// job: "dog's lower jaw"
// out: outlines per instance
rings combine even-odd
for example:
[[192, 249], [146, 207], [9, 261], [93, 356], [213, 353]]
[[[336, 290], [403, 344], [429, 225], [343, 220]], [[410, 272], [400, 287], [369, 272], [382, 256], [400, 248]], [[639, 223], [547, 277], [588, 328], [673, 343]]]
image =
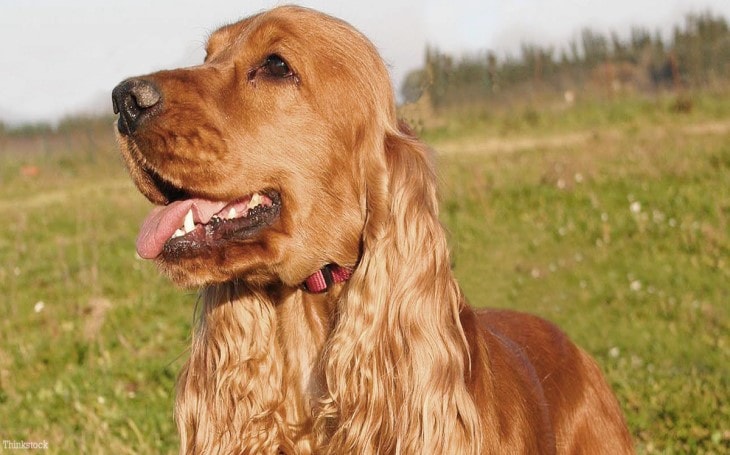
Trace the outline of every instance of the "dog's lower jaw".
[[[198, 288], [204, 286], [220, 287], [232, 283], [237, 283], [251, 289], [263, 289], [283, 282], [281, 265], [284, 261], [284, 251], [289, 235], [275, 228], [269, 228], [256, 239], [243, 242], [233, 242], [225, 249], [213, 249], [203, 252], [199, 256], [172, 258], [161, 255], [156, 259], [157, 268], [173, 282], [182, 288]], [[287, 283], [293, 286], [299, 283]]]

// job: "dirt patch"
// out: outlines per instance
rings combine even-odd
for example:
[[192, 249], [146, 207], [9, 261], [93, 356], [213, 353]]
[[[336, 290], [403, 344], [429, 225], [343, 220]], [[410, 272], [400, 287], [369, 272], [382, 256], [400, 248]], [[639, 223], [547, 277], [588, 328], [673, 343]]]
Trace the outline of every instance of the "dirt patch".
[[567, 134], [539, 137], [495, 138], [475, 138], [436, 145], [435, 148], [439, 153], [448, 154], [464, 153], [469, 154], [484, 154], [486, 155], [508, 153], [513, 153], [525, 150], [540, 148], [557, 148], [578, 145], [589, 142], [595, 135], [591, 132], [577, 132]]
[[0, 210], [5, 211], [16, 210], [19, 208], [29, 209], [49, 206], [50, 205], [64, 203], [70, 198], [76, 198], [101, 191], [131, 188], [134, 187], [130, 179], [119, 179], [99, 184], [93, 184], [72, 188], [55, 190], [42, 193], [26, 198], [10, 198], [0, 200]]
[[[587, 131], [542, 136], [505, 138], [501, 137], [473, 137], [466, 139], [459, 139], [435, 144], [434, 149], [443, 155], [458, 154], [471, 154], [484, 155], [505, 154], [537, 149], [555, 149], [585, 145], [597, 139], [600, 134], [601, 139], [606, 137], [617, 139], [626, 135], [627, 133], [617, 129], [613, 129], [599, 132]], [[707, 122], [682, 126], [678, 129], [688, 135], [721, 135], [730, 133], [730, 120]], [[672, 126], [649, 128], [652, 133], [660, 134]]]

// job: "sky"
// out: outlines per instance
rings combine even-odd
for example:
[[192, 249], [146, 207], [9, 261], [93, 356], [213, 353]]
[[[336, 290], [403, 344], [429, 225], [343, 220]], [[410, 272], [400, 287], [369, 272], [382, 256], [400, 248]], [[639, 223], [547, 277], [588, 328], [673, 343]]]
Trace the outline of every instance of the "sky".
[[[122, 79], [162, 69], [193, 65], [203, 61], [206, 37], [218, 27], [283, 2], [260, 0], [120, 0], [0, 0], [0, 121], [10, 124], [29, 122], [56, 122], [68, 115], [111, 112], [110, 90]], [[588, 26], [601, 32], [615, 31], [626, 37], [634, 24], [668, 34], [672, 26], [681, 22], [688, 12], [711, 11], [730, 19], [730, 1], [724, 0], [364, 0], [349, 2], [338, 0], [313, 0], [295, 2], [342, 18], [364, 32], [377, 46], [390, 69], [396, 90], [406, 73], [421, 66], [426, 44], [454, 54], [489, 49], [500, 55], [517, 54], [522, 41], [559, 47], [578, 35], [581, 29]]]

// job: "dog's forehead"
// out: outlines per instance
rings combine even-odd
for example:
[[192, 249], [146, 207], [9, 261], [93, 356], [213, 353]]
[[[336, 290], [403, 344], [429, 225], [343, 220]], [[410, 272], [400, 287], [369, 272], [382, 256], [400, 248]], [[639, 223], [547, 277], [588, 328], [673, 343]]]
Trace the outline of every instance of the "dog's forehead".
[[351, 26], [343, 21], [311, 9], [292, 6], [284, 6], [248, 17], [237, 22], [221, 27], [209, 36], [206, 48], [208, 56], [221, 52], [226, 49], [236, 52], [274, 52], [288, 49], [296, 51], [302, 51], [320, 47], [334, 49], [343, 45], [355, 46], [362, 41], [363, 45], [367, 40]]
[[243, 34], [247, 27], [257, 16], [253, 16], [234, 23], [222, 26], [209, 35], [206, 46], [206, 52], [208, 56], [220, 51], [222, 49], [227, 47], [239, 37]]

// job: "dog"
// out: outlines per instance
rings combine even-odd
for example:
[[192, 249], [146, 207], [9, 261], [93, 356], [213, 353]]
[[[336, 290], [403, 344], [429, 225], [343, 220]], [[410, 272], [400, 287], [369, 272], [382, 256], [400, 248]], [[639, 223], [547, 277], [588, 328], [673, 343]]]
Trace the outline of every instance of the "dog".
[[476, 310], [469, 306], [454, 278], [445, 232], [439, 221], [435, 178], [428, 150], [396, 116], [396, 106], [387, 69], [371, 42], [347, 23], [310, 9], [285, 5], [220, 28], [209, 37], [203, 64], [126, 79], [112, 91], [119, 147], [134, 184], [155, 206], [141, 227], [136, 246], [140, 257], [156, 261], [161, 271], [182, 287], [201, 287], [201, 315], [193, 334], [190, 356], [178, 379], [175, 413], [183, 454], [620, 454], [633, 452], [631, 439], [617, 401], [595, 362], [552, 324], [534, 316], [506, 310]]

